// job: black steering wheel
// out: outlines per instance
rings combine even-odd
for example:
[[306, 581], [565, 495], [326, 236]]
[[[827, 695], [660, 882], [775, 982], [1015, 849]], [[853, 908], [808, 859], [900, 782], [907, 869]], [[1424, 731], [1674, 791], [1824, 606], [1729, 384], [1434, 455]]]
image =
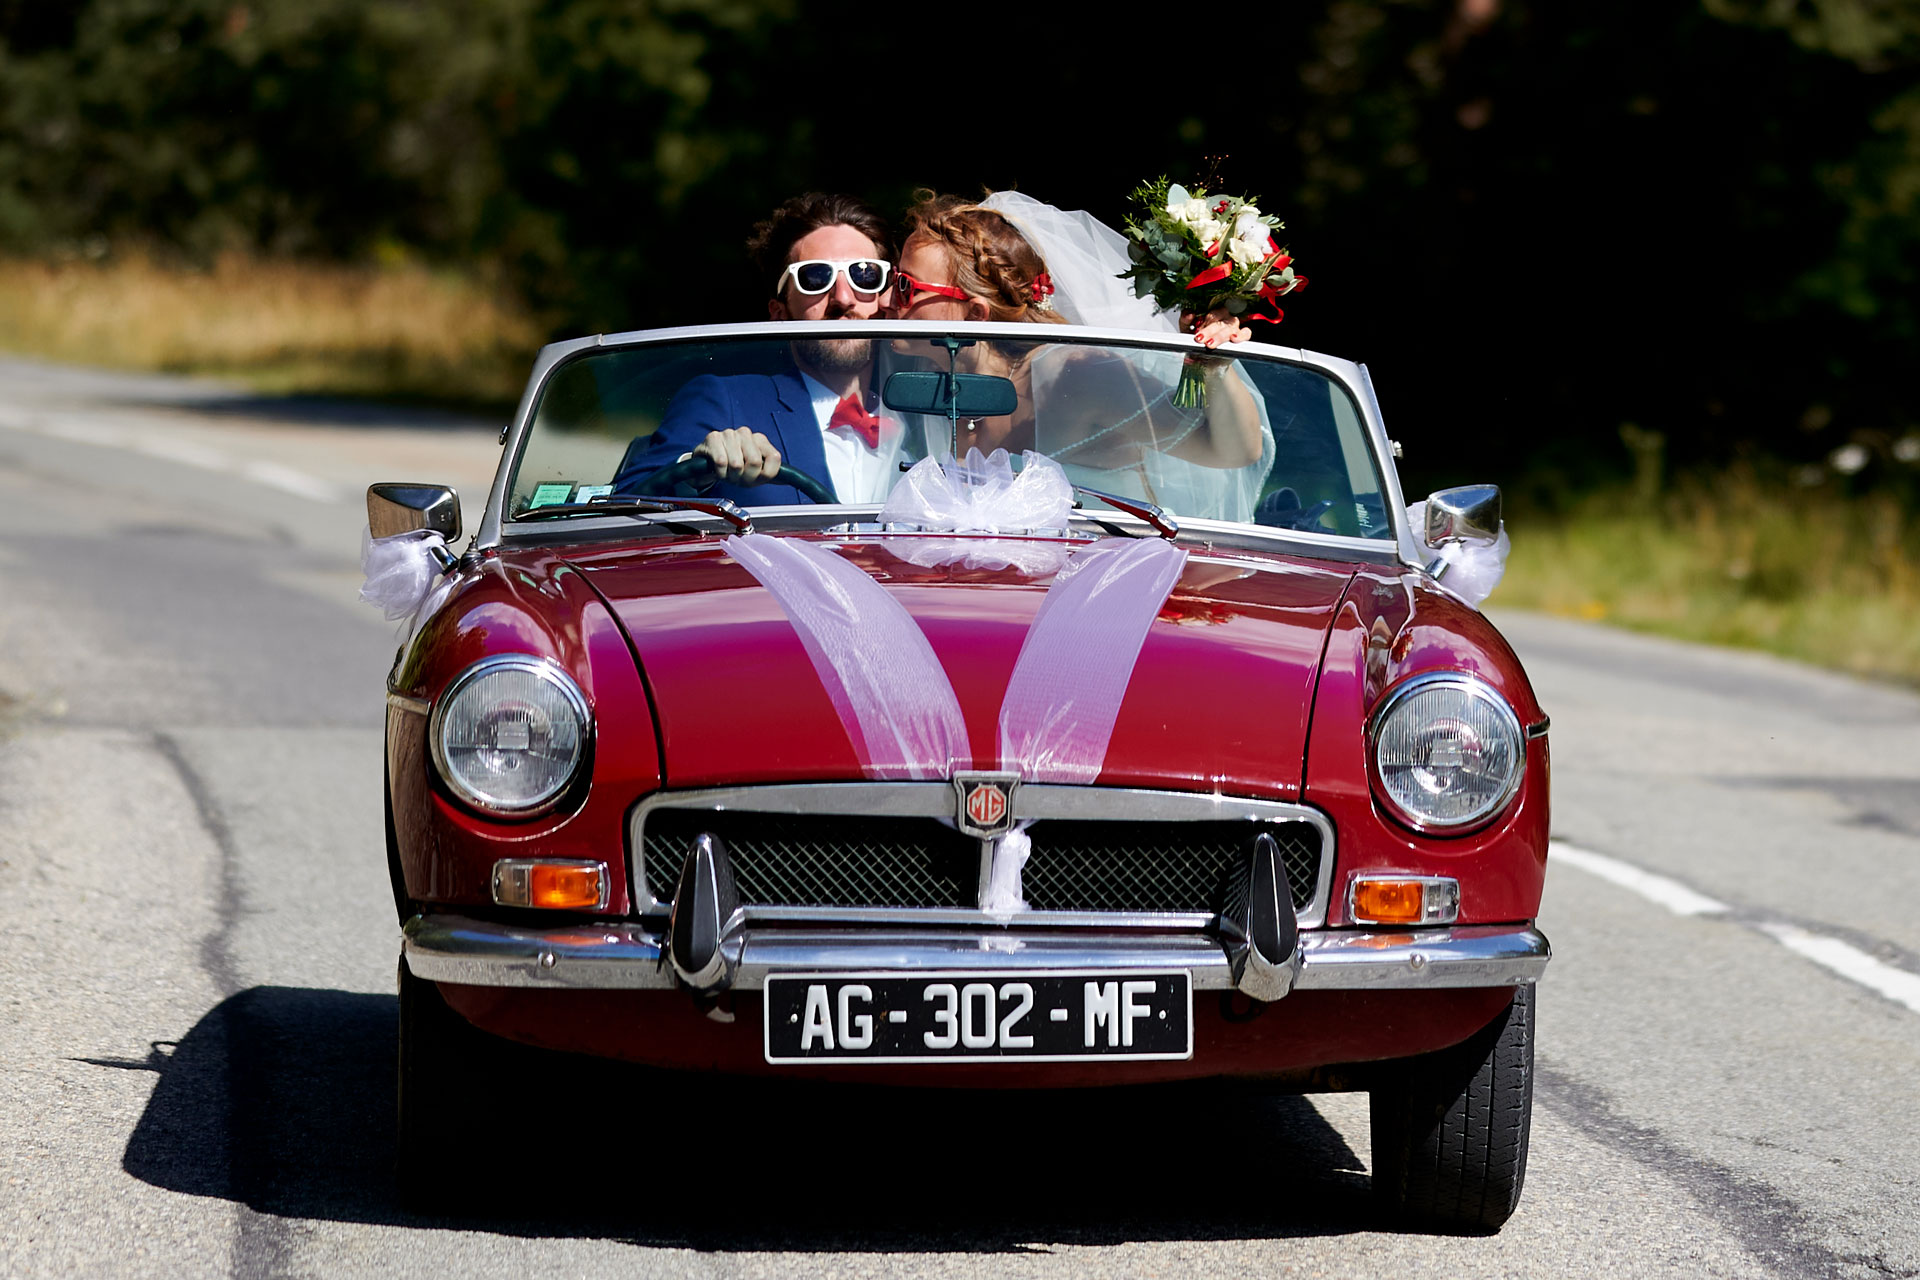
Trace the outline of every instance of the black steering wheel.
[[[640, 496], [670, 494], [676, 485], [688, 480], [709, 480], [716, 474], [712, 461], [704, 456], [691, 456], [664, 467], [644, 479], [632, 492]], [[789, 484], [816, 504], [834, 504], [837, 500], [831, 491], [815, 478], [784, 463], [769, 483]]]

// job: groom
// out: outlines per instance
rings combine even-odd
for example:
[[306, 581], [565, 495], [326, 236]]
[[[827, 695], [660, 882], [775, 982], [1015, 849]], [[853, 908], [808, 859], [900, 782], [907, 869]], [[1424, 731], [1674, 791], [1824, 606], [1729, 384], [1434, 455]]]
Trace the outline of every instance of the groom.
[[[687, 457], [702, 457], [713, 463], [713, 482], [703, 492], [745, 505], [786, 505], [810, 501], [792, 485], [773, 482], [783, 463], [822, 482], [843, 502], [881, 501], [894, 479], [902, 425], [877, 414], [872, 402], [873, 343], [868, 339], [809, 338], [790, 343], [791, 367], [771, 375], [704, 376], [692, 380], [675, 395], [657, 432], [630, 447], [615, 476], [614, 492], [630, 494], [652, 473]], [[891, 264], [886, 223], [868, 206], [853, 196], [810, 193], [786, 201], [756, 228], [747, 246], [755, 264], [774, 285], [767, 312], [772, 320], [862, 320], [877, 317], [885, 302], [886, 269], [876, 273], [870, 264]]]

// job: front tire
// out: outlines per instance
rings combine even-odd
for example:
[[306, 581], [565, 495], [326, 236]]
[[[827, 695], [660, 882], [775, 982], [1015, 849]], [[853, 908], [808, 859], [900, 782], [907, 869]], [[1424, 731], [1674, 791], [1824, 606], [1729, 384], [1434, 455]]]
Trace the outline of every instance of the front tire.
[[1497, 1231], [1513, 1213], [1522, 1191], [1528, 1150], [1533, 1084], [1535, 988], [1517, 986], [1511, 1004], [1497, 1019], [1460, 1045], [1385, 1066], [1370, 1095], [1375, 1202], [1389, 1215], [1403, 1224], [1450, 1232], [1481, 1233]]
[[434, 983], [411, 974], [403, 956], [399, 965], [399, 1015], [395, 1177], [402, 1205], [417, 1211], [436, 1212], [455, 1208], [468, 1199], [480, 1144], [478, 1135], [493, 1113], [494, 1085], [502, 1075], [499, 1065], [505, 1045], [466, 1022], [448, 1006]]

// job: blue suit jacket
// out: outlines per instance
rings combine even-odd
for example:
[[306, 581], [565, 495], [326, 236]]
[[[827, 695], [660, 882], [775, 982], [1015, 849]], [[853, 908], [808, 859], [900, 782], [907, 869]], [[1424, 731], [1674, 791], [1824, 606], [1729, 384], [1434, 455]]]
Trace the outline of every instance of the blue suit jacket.
[[[817, 479], [831, 491], [821, 432], [806, 384], [797, 370], [790, 368], [776, 374], [706, 375], [688, 381], [669, 403], [662, 425], [652, 436], [635, 440], [622, 460], [614, 481], [614, 496], [631, 495], [641, 481], [702, 443], [709, 432], [744, 426], [765, 435], [779, 451], [784, 463]], [[811, 501], [789, 484], [770, 483], [748, 486], [718, 482], [702, 493], [731, 500], [743, 506], [800, 504]]]

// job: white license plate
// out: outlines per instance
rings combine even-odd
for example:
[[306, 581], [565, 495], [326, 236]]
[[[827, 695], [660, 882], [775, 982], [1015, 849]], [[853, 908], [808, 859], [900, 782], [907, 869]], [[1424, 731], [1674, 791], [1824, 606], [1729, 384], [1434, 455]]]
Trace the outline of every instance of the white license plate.
[[1191, 981], [1186, 971], [1094, 972], [948, 972], [919, 974], [857, 973], [768, 976], [764, 993], [764, 1051], [769, 1063], [865, 1062], [898, 1063], [997, 1061], [1184, 1060], [1192, 1056]]

